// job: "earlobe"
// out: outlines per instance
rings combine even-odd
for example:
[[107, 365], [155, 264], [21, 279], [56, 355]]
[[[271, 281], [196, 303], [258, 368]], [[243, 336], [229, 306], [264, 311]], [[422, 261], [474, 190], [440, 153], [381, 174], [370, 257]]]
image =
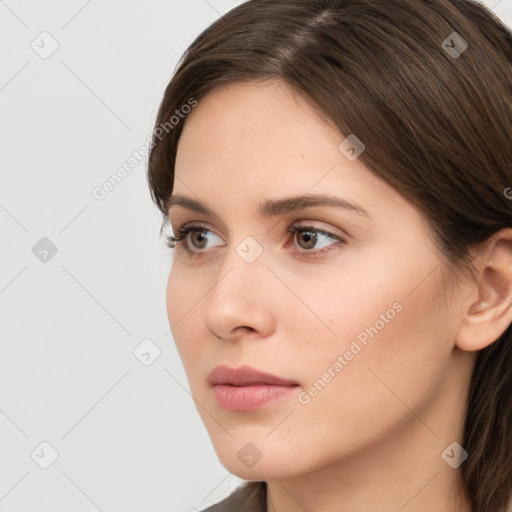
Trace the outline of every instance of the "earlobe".
[[471, 284], [474, 288], [472, 295], [473, 299], [462, 319], [456, 337], [456, 344], [461, 350], [472, 351], [480, 350], [490, 345], [502, 335], [512, 322], [512, 229], [507, 228], [500, 231], [493, 236], [485, 251], [479, 259], [478, 270], [478, 275]]

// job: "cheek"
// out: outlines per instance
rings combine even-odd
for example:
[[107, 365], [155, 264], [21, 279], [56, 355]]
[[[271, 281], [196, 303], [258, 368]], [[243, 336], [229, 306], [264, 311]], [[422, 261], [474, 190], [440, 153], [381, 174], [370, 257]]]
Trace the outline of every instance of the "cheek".
[[[318, 301], [318, 313], [337, 334], [332, 336], [325, 328], [322, 336], [313, 336], [313, 331], [301, 334], [306, 348], [301, 356], [307, 371], [306, 386], [310, 401], [304, 408], [310, 412], [303, 417], [307, 428], [318, 428], [317, 417], [330, 418], [325, 424], [336, 425], [347, 435], [344, 439], [375, 439], [401, 422], [412, 419], [411, 409], [419, 414], [429, 406], [438, 390], [447, 366], [453, 346], [448, 310], [443, 305], [436, 278], [433, 274], [412, 292], [414, 282], [418, 283], [429, 273], [417, 268], [407, 279], [402, 271], [396, 273], [388, 268], [388, 273], [375, 276], [371, 272], [358, 276], [350, 290], [333, 284], [323, 289], [323, 301], [321, 295], [312, 298]], [[373, 283], [371, 288], [364, 283]]]
[[204, 294], [198, 283], [194, 283], [194, 278], [173, 266], [170, 272], [167, 284], [166, 297], [166, 305], [168, 318], [175, 344], [187, 374], [193, 361], [199, 361], [198, 356], [200, 352], [200, 342], [204, 337], [204, 319], [201, 315], [200, 299]]
[[174, 264], [171, 268], [167, 282], [166, 295], [166, 305], [169, 322], [169, 324], [172, 328], [184, 314], [183, 308], [184, 304], [184, 301], [179, 300], [178, 297], [182, 297], [186, 290], [183, 286], [182, 279], [179, 272], [176, 272]]
[[[383, 248], [378, 259], [371, 255], [366, 258], [358, 253], [358, 262], [347, 253], [343, 267], [297, 275], [290, 270], [287, 282], [308, 307], [309, 311], [300, 304], [282, 310], [281, 322], [288, 326], [294, 325], [295, 335], [287, 338], [285, 353], [294, 354], [305, 371], [302, 377], [302, 384], [309, 387], [318, 381], [318, 394], [310, 401], [332, 411], [332, 403], [345, 403], [351, 412], [360, 412], [360, 420], [373, 407], [379, 408], [382, 404], [401, 403], [394, 393], [417, 404], [435, 389], [436, 381], [441, 378], [453, 348], [452, 331], [449, 314], [442, 295], [443, 289], [439, 283], [440, 269], [438, 262], [431, 254], [422, 260], [412, 258], [413, 254], [406, 249], [399, 255], [395, 249], [387, 253]], [[346, 407], [340, 406], [340, 410], [346, 412]]]

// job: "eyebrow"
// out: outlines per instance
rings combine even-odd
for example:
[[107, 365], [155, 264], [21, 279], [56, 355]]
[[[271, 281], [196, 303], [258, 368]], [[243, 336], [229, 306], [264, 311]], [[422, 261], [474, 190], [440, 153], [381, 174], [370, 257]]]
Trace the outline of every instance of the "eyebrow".
[[[364, 208], [358, 204], [336, 196], [321, 194], [323, 195], [305, 195], [265, 201], [259, 205], [259, 212], [264, 217], [269, 217], [287, 214], [293, 212], [302, 210], [310, 207], [323, 206], [341, 208], [370, 218], [370, 216]], [[199, 213], [218, 218], [218, 216], [205, 205], [195, 199], [178, 194], [174, 194], [169, 198], [167, 211], [174, 206], [180, 206]]]

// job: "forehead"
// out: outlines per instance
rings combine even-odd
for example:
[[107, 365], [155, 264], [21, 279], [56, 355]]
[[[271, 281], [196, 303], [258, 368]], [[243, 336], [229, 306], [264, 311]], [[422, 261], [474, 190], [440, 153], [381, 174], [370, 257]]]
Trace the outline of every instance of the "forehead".
[[[252, 181], [251, 177], [257, 178], [251, 187], [268, 178], [279, 181], [283, 185], [300, 180], [299, 192], [313, 180], [317, 180], [337, 163], [339, 169], [341, 156], [338, 147], [344, 136], [324, 121], [303, 99], [293, 93], [291, 89], [280, 81], [269, 81], [261, 84], [247, 83], [227, 84], [214, 89], [198, 101], [198, 106], [187, 116], [177, 149], [175, 172], [178, 176], [186, 174], [189, 180], [201, 176], [201, 181], [232, 182], [238, 179], [243, 182]], [[353, 161], [351, 168], [365, 167]], [[181, 184], [176, 180], [175, 187]]]

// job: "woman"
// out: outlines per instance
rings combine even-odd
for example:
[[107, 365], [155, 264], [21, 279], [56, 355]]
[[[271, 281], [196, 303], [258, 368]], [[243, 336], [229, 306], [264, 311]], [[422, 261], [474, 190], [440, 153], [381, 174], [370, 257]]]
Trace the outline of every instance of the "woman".
[[247, 482], [209, 511], [377, 511], [505, 512], [512, 488], [512, 219], [512, 36], [510, 30], [480, 3], [468, 0], [379, 0], [301, 1], [250, 0], [224, 15], [203, 32], [187, 50], [165, 92], [157, 118], [147, 172], [152, 196], [172, 230], [168, 243], [175, 248], [166, 297], [170, 325], [199, 412], [222, 465]]

